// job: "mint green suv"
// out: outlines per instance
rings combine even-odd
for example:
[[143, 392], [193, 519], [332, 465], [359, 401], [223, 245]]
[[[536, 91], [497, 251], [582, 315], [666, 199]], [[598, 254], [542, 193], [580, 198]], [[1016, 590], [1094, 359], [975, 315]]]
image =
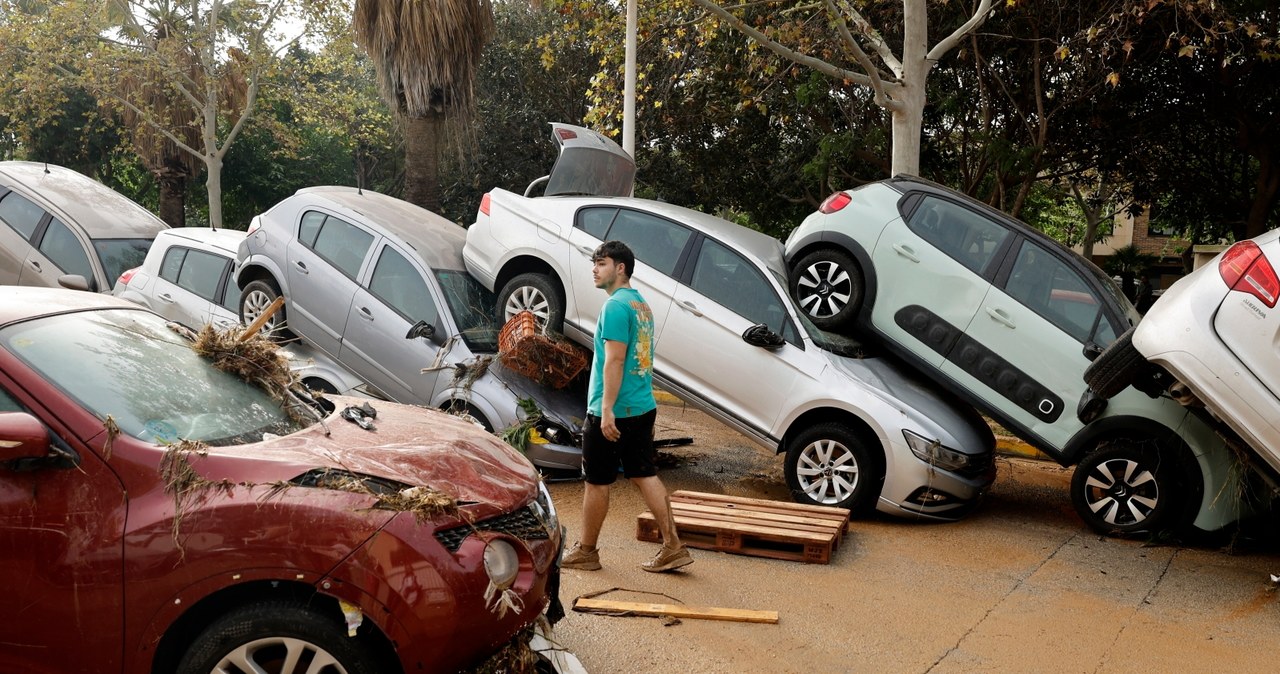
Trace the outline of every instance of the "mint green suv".
[[1107, 401], [1090, 394], [1082, 377], [1091, 360], [1140, 318], [1112, 280], [1091, 263], [1034, 228], [945, 187], [914, 177], [901, 176], [833, 194], [788, 237], [785, 249], [791, 294], [810, 320], [824, 329], [861, 335], [877, 341], [1062, 465], [1076, 467], [1071, 491], [1074, 508], [1091, 528], [1106, 533], [1155, 532], [1193, 527], [1213, 532], [1243, 516], [1250, 505], [1221, 495], [1245, 493], [1239, 482], [1246, 478], [1223, 443], [1205, 423], [1172, 400], [1129, 389]]

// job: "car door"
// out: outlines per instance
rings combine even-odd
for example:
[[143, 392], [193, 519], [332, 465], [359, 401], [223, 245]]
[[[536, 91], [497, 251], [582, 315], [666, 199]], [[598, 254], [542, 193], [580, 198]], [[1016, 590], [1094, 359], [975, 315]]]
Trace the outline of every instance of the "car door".
[[238, 322], [230, 317], [230, 312], [222, 304], [226, 298], [232, 261], [229, 257], [181, 246], [172, 246], [166, 251], [161, 263], [158, 277], [153, 280], [155, 301], [151, 302], [149, 307], [161, 315], [195, 329], [211, 323], [222, 330]]
[[1062, 255], [1032, 240], [1022, 240], [1012, 255], [1012, 262], [987, 294], [977, 315], [949, 354], [943, 372], [964, 385], [1000, 412], [1001, 419], [1022, 426], [1058, 450], [1082, 427], [1073, 411], [1086, 388], [1082, 375], [1089, 362], [1083, 352], [1088, 341], [1103, 346], [1114, 341], [1120, 329], [1109, 316], [1097, 287]]
[[[409, 329], [421, 319], [442, 332], [445, 328], [439, 312], [440, 303], [434, 283], [429, 283], [425, 273], [401, 251], [385, 240], [380, 246], [368, 282], [356, 291], [341, 346], [340, 361], [356, 374], [398, 402], [430, 405], [442, 371], [421, 372], [433, 365], [439, 348], [426, 338], [405, 339]], [[453, 371], [447, 370], [444, 375], [451, 377]]]
[[[787, 354], [802, 348], [780, 293], [784, 292], [766, 279], [765, 275], [742, 255], [715, 240], [703, 237], [694, 254], [692, 272], [685, 275], [688, 284], [679, 284], [667, 324], [667, 337], [658, 344], [654, 368], [670, 380], [765, 434], [773, 427], [798, 371]], [[781, 348], [770, 350], [748, 344], [742, 337], [747, 328], [762, 323], [789, 339]]]
[[47, 214], [43, 209], [18, 193], [0, 187], [0, 230], [0, 285], [17, 285], [31, 249], [30, 241]]
[[687, 226], [646, 212], [625, 208], [589, 208], [579, 211], [570, 241], [572, 261], [570, 275], [582, 329], [589, 334], [593, 334], [606, 294], [595, 286], [592, 274], [593, 264], [591, 257], [596, 247], [606, 240], [618, 240], [628, 245], [636, 257], [636, 268], [632, 273], [631, 284], [646, 300], [654, 314], [654, 340], [660, 344], [671, 305], [678, 284], [674, 277], [693, 233]]
[[86, 248], [87, 241], [82, 241], [72, 229], [57, 218], [51, 218], [43, 228], [36, 233], [36, 244], [30, 251], [24, 265], [19, 284], [29, 286], [60, 287], [58, 280], [63, 275], [72, 274], [82, 276], [89, 285], [89, 290], [98, 291], [100, 286]]
[[1013, 233], [1002, 224], [953, 201], [925, 193], [904, 217], [891, 221], [885, 228], [875, 246], [872, 254], [877, 283], [877, 293], [872, 311], [872, 323], [877, 330], [927, 365], [939, 368], [957, 336], [968, 326], [986, 294], [1003, 250]]
[[[0, 556], [0, 577], [4, 578], [6, 609], [0, 612], [0, 656], [4, 671], [54, 673], [82, 671], [121, 671], [124, 608], [122, 540], [127, 499], [120, 481], [98, 456], [82, 446], [75, 447], [82, 461], [75, 467], [40, 466], [26, 471], [0, 465]], [[20, 402], [15, 388], [0, 377], [0, 412], [32, 412]], [[67, 452], [73, 449], [51, 432], [50, 437]]]
[[358, 287], [357, 283], [376, 238], [373, 233], [338, 217], [314, 210], [303, 213], [296, 239], [290, 242], [286, 254], [286, 270], [289, 302], [288, 321], [290, 329], [332, 356], [339, 353], [342, 336]]

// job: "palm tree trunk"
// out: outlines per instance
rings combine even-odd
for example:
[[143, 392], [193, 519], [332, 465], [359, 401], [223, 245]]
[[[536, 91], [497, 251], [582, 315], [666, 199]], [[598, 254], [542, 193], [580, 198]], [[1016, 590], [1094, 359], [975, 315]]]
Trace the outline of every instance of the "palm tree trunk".
[[442, 115], [429, 113], [421, 117], [409, 117], [404, 119], [405, 155], [405, 177], [404, 200], [437, 213], [441, 210], [441, 192], [438, 170], [439, 148], [444, 125]]
[[186, 177], [181, 170], [176, 170], [171, 167], [165, 167], [155, 172], [159, 185], [159, 217], [171, 227], [185, 227], [185, 203]]

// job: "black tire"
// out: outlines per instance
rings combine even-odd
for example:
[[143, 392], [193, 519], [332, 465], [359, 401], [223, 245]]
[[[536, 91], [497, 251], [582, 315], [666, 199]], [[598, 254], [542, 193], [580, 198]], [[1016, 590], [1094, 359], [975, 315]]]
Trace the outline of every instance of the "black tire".
[[482, 425], [485, 431], [490, 433], [494, 432], [493, 426], [480, 410], [473, 405], [463, 400], [453, 399], [441, 405], [440, 409], [448, 414], [461, 417], [468, 416], [474, 419]]
[[[239, 303], [239, 318], [246, 327], [259, 317], [282, 293], [277, 285], [272, 279], [261, 279], [250, 282], [242, 291]], [[262, 334], [279, 341], [292, 336], [286, 328], [287, 318], [287, 306], [281, 306], [262, 328]]]
[[503, 324], [522, 310], [530, 310], [535, 316], [538, 328], [544, 332], [561, 333], [563, 329], [564, 313], [564, 302], [559, 288], [556, 282], [546, 274], [534, 272], [517, 275], [504, 285], [498, 296], [496, 308], [498, 318]]
[[853, 258], [842, 250], [831, 248], [826, 248], [811, 252], [800, 259], [791, 270], [790, 289], [792, 296], [811, 321], [819, 328], [831, 331], [843, 330], [853, 326], [864, 299], [865, 283], [862, 270]]
[[841, 423], [823, 423], [812, 427], [796, 435], [788, 445], [785, 461], [786, 479], [794, 500], [801, 503], [847, 508], [855, 515], [865, 515], [873, 508], [883, 485], [885, 468], [882, 451], [878, 445], [868, 445]]
[[1073, 507], [1090, 528], [1105, 535], [1118, 535], [1175, 533], [1180, 503], [1184, 504], [1189, 491], [1183, 487], [1173, 457], [1160, 452], [1155, 443], [1128, 439], [1107, 441], [1097, 450], [1085, 456], [1076, 468], [1072, 478], [1071, 495]]
[[326, 380], [318, 377], [308, 377], [301, 382], [310, 390], [329, 395], [336, 395], [339, 393], [336, 387]]
[[[179, 674], [209, 674], [213, 672], [233, 672], [246, 674], [257, 670], [244, 668], [234, 663], [248, 661], [273, 674], [298, 674], [315, 670], [327, 674], [375, 674], [380, 671], [379, 661], [368, 645], [368, 636], [358, 633], [356, 638], [350, 638], [341, 613], [336, 606], [328, 610], [291, 601], [268, 601], [238, 608], [217, 619], [197, 637], [183, 657], [178, 668]], [[287, 649], [304, 652], [297, 667], [284, 671], [281, 658]], [[333, 665], [314, 669], [307, 668], [322, 658], [332, 659]]]
[[1084, 380], [1092, 391], [1101, 398], [1110, 399], [1135, 382], [1146, 361], [1133, 345], [1132, 341], [1135, 328], [1131, 328], [1118, 338], [1092, 362], [1084, 370]]

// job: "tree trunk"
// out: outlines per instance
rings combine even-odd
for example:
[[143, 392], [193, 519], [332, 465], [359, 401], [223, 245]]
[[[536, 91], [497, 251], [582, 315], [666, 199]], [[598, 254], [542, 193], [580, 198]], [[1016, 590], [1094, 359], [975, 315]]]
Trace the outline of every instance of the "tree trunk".
[[439, 213], [441, 192], [438, 171], [439, 148], [443, 124], [442, 116], [430, 113], [428, 116], [404, 118], [405, 160], [405, 177], [404, 200], [434, 212]]
[[221, 177], [222, 159], [217, 156], [205, 156], [207, 171], [207, 187], [209, 207], [209, 221], [208, 226], [214, 228], [223, 228], [221, 193], [222, 195]]
[[159, 186], [159, 217], [171, 227], [185, 227], [185, 195], [187, 176], [180, 172], [166, 166], [155, 173]]
[[1259, 165], [1259, 170], [1254, 197], [1245, 223], [1244, 232], [1245, 238], [1253, 238], [1260, 235], [1266, 231], [1269, 217], [1273, 210], [1280, 194], [1280, 169], [1273, 160], [1270, 152], [1258, 153]]
[[902, 53], [902, 72], [892, 97], [898, 106], [892, 113], [892, 144], [891, 175], [903, 173], [920, 176], [920, 153], [923, 112], [926, 101], [926, 82], [930, 66], [927, 59], [928, 47], [928, 19], [924, 1], [917, 0], [903, 2], [904, 41]]

